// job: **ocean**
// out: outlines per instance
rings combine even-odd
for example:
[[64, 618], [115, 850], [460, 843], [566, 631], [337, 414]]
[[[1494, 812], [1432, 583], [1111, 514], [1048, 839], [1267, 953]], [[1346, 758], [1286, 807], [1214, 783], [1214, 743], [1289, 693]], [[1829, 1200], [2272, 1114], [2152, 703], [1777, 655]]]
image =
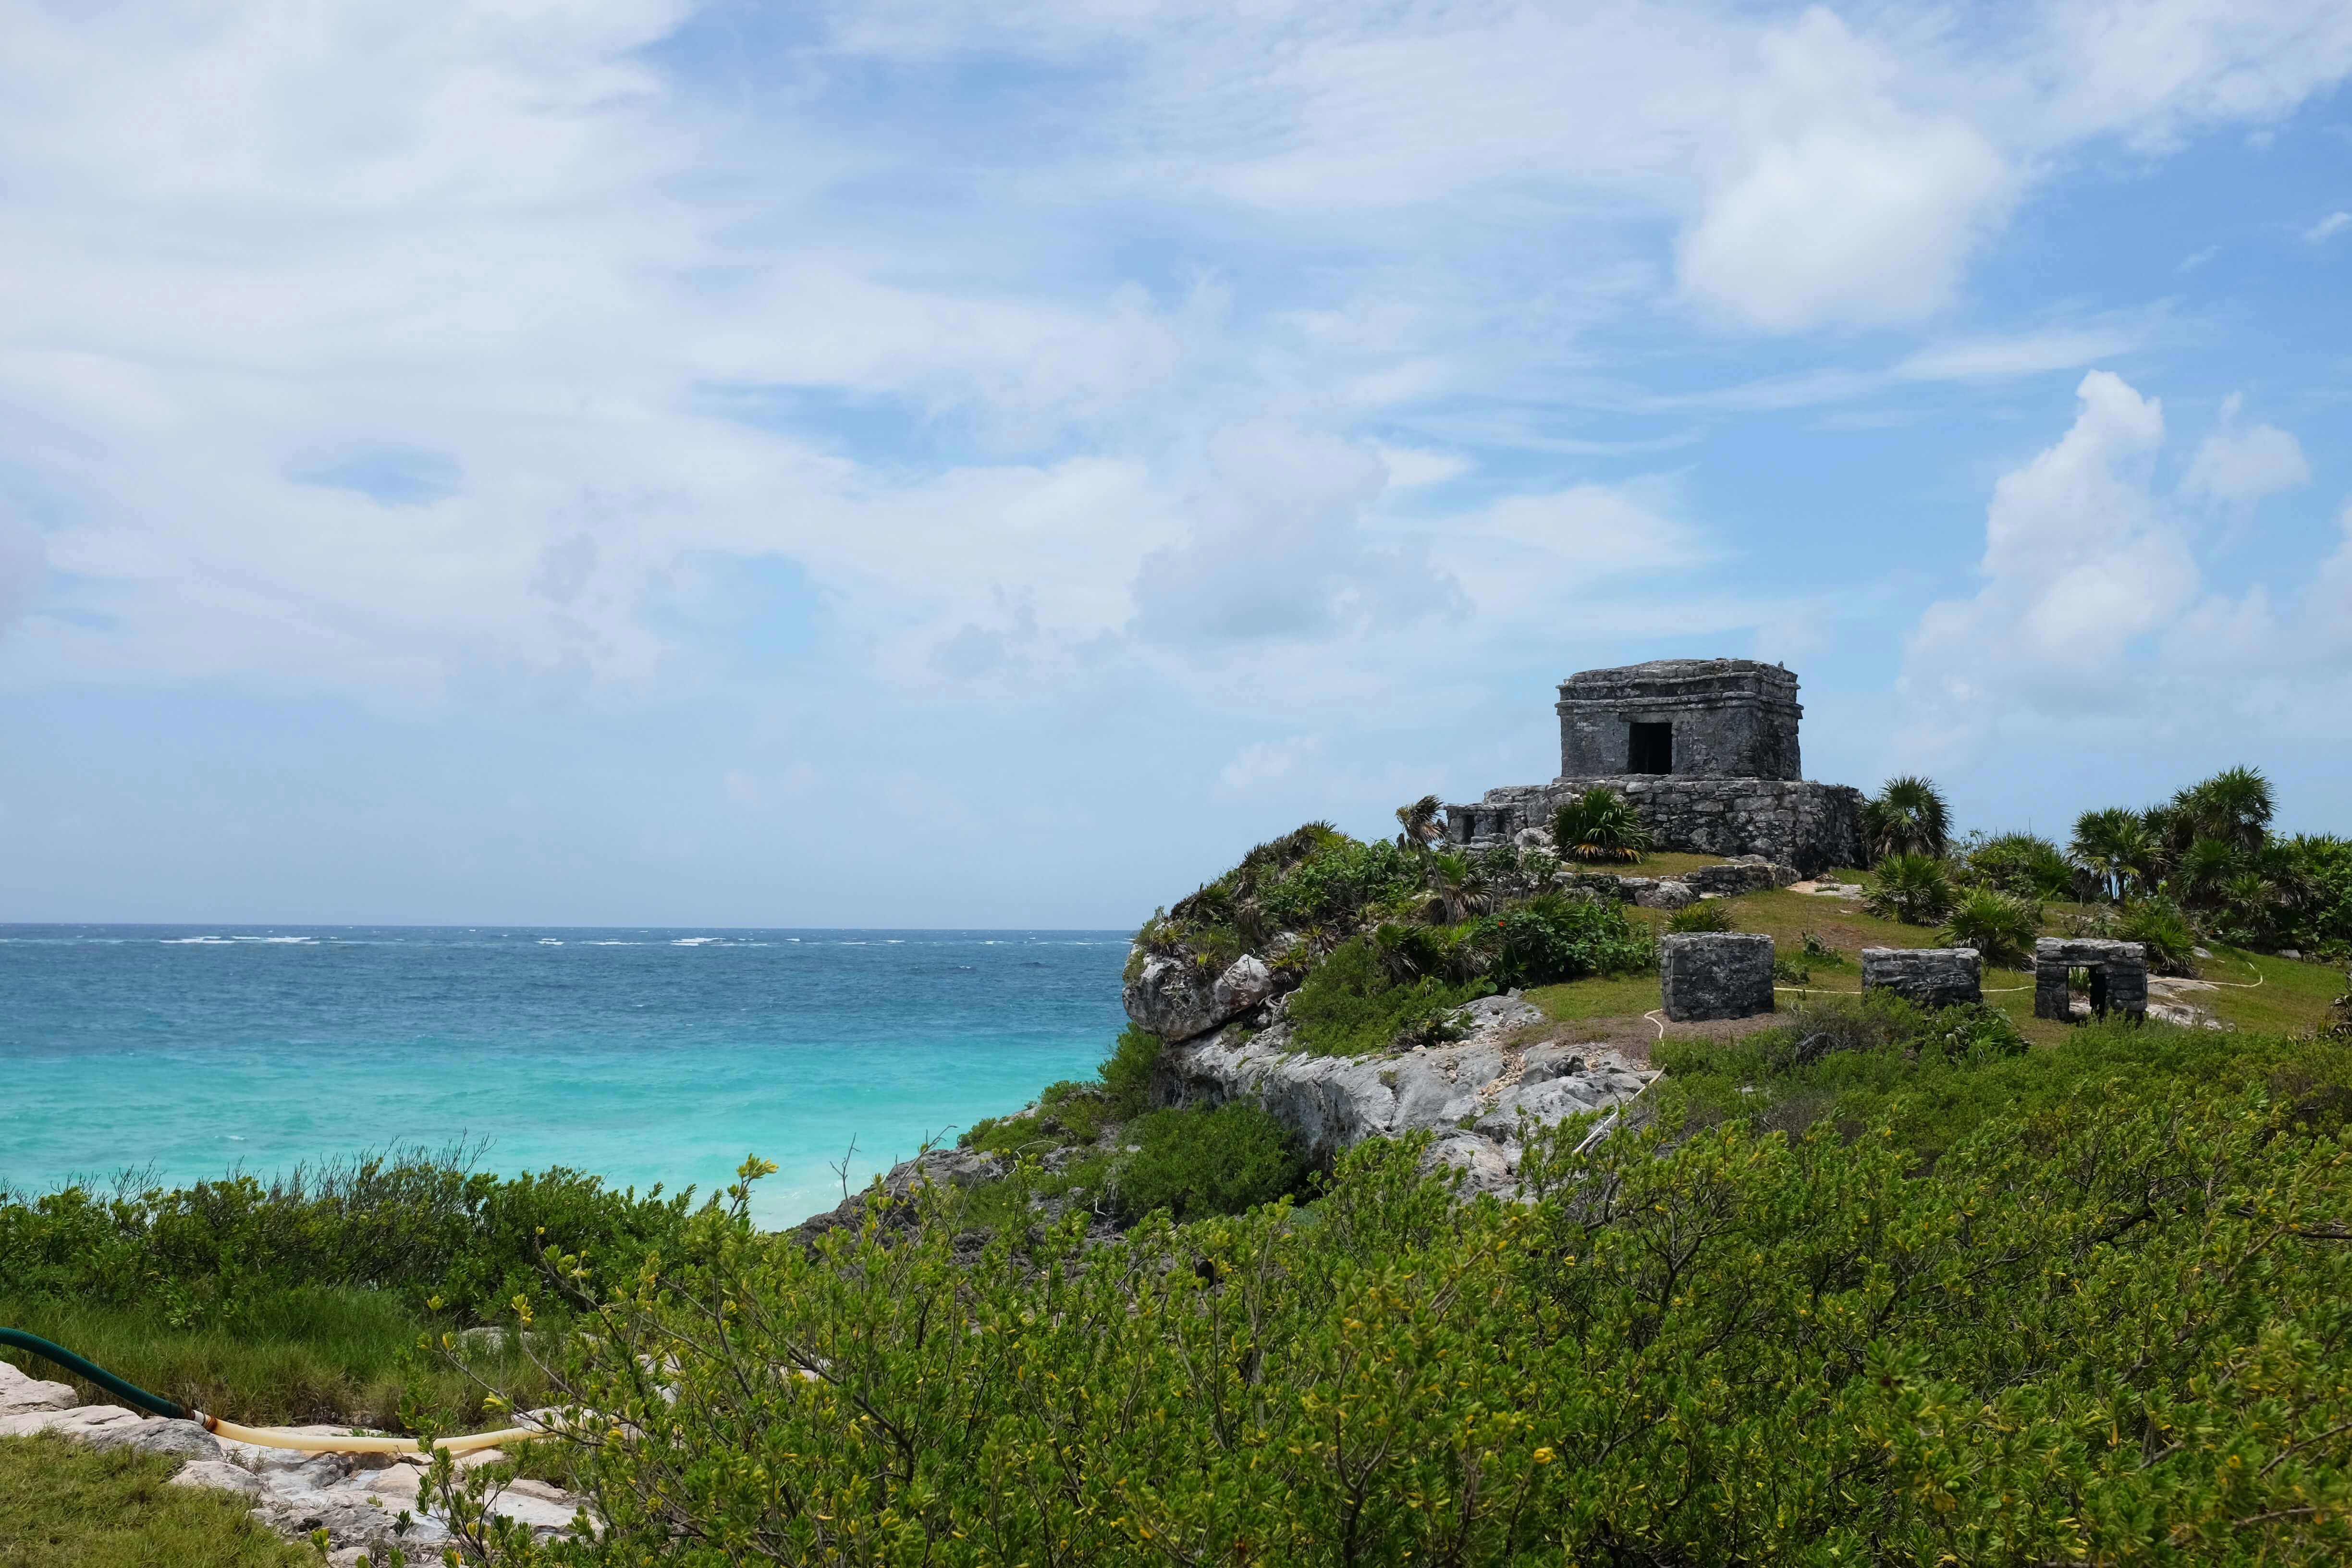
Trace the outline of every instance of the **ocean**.
[[783, 1226], [840, 1201], [845, 1157], [849, 1186], [987, 1116], [1019, 1109], [1052, 1080], [1089, 1076], [1124, 1023], [1118, 984], [1129, 940], [1120, 932], [20, 925], [0, 927], [0, 1184], [23, 1194], [145, 1167], [167, 1184], [415, 1146], [478, 1145], [478, 1167], [509, 1173], [567, 1164], [625, 1185], [715, 1190], [754, 1152], [781, 1167], [754, 1191], [759, 1221]]

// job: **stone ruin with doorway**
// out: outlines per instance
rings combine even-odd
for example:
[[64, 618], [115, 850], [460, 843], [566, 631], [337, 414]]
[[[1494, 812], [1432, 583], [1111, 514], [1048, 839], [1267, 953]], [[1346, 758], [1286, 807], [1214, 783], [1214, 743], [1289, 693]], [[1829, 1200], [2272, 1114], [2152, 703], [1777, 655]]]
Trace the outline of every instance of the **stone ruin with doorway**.
[[1448, 838], [1472, 848], [1507, 842], [1527, 828], [1546, 826], [1559, 803], [1600, 785], [1617, 791], [1635, 805], [1658, 848], [1733, 857], [1759, 855], [1810, 876], [1833, 866], [1861, 865], [1860, 791], [1803, 780], [1801, 757], [1797, 676], [1781, 666], [1743, 659], [1666, 659], [1574, 674], [1559, 686], [1561, 772], [1550, 784], [1490, 788], [1478, 803], [1446, 805]]
[[2040, 938], [2035, 946], [2035, 1016], [2069, 1023], [2076, 1017], [2074, 973], [2084, 973], [2084, 1016], [2102, 1019], [2115, 1014], [2134, 1021], [2145, 1021], [2147, 1006], [2147, 974], [2145, 944], [2117, 940]]

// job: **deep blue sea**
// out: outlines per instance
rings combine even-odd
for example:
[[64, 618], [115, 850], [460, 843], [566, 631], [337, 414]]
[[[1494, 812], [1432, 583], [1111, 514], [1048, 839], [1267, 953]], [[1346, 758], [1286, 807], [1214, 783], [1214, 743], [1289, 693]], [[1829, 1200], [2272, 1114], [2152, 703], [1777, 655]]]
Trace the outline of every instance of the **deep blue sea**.
[[1089, 1074], [1123, 1023], [1118, 984], [1129, 940], [1120, 932], [171, 927], [0, 925], [0, 1183], [22, 1194], [147, 1166], [170, 1184], [422, 1144], [483, 1143], [479, 1167], [509, 1173], [568, 1164], [628, 1185], [721, 1186], [748, 1152], [776, 1162], [754, 1205], [764, 1224], [786, 1225], [840, 1199], [836, 1163], [855, 1142], [850, 1184], [984, 1116], [1019, 1108], [1051, 1080]]

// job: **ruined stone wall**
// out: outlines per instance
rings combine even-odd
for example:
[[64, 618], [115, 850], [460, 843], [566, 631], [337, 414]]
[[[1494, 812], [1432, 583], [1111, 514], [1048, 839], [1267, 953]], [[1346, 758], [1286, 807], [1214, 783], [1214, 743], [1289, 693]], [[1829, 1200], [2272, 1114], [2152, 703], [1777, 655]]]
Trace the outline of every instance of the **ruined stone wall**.
[[1559, 803], [1595, 786], [1606, 786], [1625, 796], [1640, 813], [1659, 848], [1726, 856], [1760, 855], [1811, 876], [1831, 867], [1862, 865], [1861, 792], [1849, 786], [1758, 778], [1715, 779], [1659, 775], [1565, 778], [1548, 784], [1490, 789], [1477, 805], [1448, 805], [1448, 837], [1460, 846], [1506, 839], [1524, 828], [1546, 826]]
[[1782, 668], [1743, 659], [1682, 659], [1580, 672], [1559, 687], [1562, 778], [1618, 775], [1634, 770], [1629, 744], [1633, 724], [1664, 724], [1671, 730], [1671, 776], [1797, 781], [1802, 778], [1797, 677]]

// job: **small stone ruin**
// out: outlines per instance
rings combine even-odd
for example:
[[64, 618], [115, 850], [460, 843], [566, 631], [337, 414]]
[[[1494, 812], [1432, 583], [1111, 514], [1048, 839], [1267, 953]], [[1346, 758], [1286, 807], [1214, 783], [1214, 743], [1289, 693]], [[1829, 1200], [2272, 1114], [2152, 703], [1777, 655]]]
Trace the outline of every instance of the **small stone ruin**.
[[1980, 954], [1974, 948], [1900, 949], [1872, 947], [1861, 950], [1862, 984], [1864, 991], [1885, 990], [1922, 1006], [1943, 1006], [1982, 1002]]
[[1665, 934], [1659, 939], [1659, 963], [1664, 1016], [1675, 1023], [1741, 1018], [1774, 1011], [1774, 943], [1769, 935], [1754, 933], [1692, 932]]
[[2076, 968], [2088, 971], [2088, 998], [2091, 1016], [2101, 1017], [2118, 1012], [2135, 1021], [2145, 1021], [2147, 1005], [2147, 975], [2144, 944], [2114, 940], [2041, 938], [2035, 947], [2035, 1017], [2069, 1022], [2074, 1016], [2070, 973]]
[[1802, 875], [1861, 861], [1860, 793], [1850, 787], [1806, 781], [1802, 778], [1797, 676], [1783, 668], [1744, 658], [1666, 659], [1574, 674], [1559, 684], [1555, 710], [1560, 724], [1560, 773], [1550, 784], [1490, 788], [1480, 801], [1445, 806], [1448, 837], [1460, 846], [1508, 842], [1523, 830], [1546, 827], [1560, 803], [1597, 786], [1611, 788], [1633, 805], [1659, 848], [1733, 857], [1754, 855], [1795, 867]]

